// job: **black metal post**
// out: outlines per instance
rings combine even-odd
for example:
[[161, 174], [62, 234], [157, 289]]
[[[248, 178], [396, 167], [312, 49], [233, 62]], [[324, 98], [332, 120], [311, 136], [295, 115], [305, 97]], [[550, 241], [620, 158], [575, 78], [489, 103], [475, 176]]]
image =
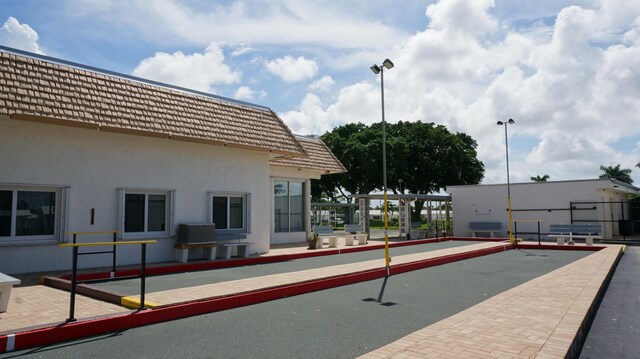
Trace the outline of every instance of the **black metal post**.
[[538, 233], [538, 245], [541, 245], [540, 240], [541, 240], [540, 237], [540, 221], [537, 221]]
[[[69, 317], [66, 321], [67, 323], [71, 322], [76, 321], [74, 316], [75, 308], [75, 298], [77, 283], [77, 269], [78, 247], [74, 245], [73, 249], [72, 270], [71, 290], [70, 301]], [[75, 242], [75, 233], [74, 235], [74, 244]]]
[[141, 292], [140, 301], [140, 308], [138, 309], [142, 310], [145, 309], [145, 289], [146, 267], [146, 243], [142, 243], [141, 254], [141, 274], [140, 294]]
[[73, 233], [73, 243], [76, 244], [76, 233]]
[[618, 227], [623, 227], [618, 229], [623, 229], [622, 234], [622, 240], [625, 241], [627, 240], [627, 235], [625, 234], [627, 231], [626, 227], [625, 229], [627, 223], [626, 219], [624, 217], [624, 202], [620, 202], [620, 209], [622, 212], [622, 222], [621, 226], [619, 223]]

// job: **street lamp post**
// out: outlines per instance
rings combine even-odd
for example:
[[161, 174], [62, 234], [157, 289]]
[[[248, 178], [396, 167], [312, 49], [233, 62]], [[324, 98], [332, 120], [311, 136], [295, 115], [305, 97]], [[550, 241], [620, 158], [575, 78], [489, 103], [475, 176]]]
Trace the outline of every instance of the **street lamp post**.
[[512, 213], [511, 204], [510, 187], [509, 164], [508, 139], [508, 134], [507, 127], [509, 124], [513, 124], [516, 122], [512, 119], [508, 119], [510, 120], [504, 122], [502, 121], [498, 121], [497, 124], [498, 125], [504, 126], [505, 136], [506, 159], [507, 173], [507, 190], [508, 194], [507, 198], [508, 206], [508, 218], [509, 236], [509, 240], [511, 244], [515, 243], [515, 240], [513, 236], [512, 227]]
[[382, 119], [382, 143], [383, 165], [383, 180], [384, 220], [385, 257], [385, 266], [387, 271], [387, 275], [389, 275], [389, 268], [391, 259], [389, 255], [388, 230], [388, 219], [387, 182], [386, 157], [386, 146], [385, 123], [384, 91], [384, 68], [389, 69], [393, 68], [394, 64], [389, 59], [385, 59], [381, 65], [374, 64], [369, 68], [376, 74], [380, 74], [381, 78], [381, 97]]

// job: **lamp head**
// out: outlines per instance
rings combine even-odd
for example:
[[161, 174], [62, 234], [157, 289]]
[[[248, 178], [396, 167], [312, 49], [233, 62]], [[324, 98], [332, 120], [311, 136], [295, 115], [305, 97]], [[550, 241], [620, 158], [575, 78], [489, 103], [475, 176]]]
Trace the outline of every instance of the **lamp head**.
[[390, 69], [394, 67], [394, 65], [388, 58], [384, 60], [383, 65], [385, 67], [388, 69]]
[[379, 74], [381, 70], [381, 68], [377, 65], [375, 64], [370, 67], [370, 68], [374, 74]]
[[502, 121], [497, 121], [497, 125], [504, 125], [504, 122]]
[[512, 119], [509, 119], [508, 122], [509, 124], [513, 124], [516, 122]]

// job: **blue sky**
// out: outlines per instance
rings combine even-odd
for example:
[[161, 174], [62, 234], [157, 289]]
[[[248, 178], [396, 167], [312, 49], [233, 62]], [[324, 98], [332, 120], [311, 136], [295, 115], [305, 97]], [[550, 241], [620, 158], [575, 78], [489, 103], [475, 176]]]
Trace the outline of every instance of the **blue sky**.
[[640, 0], [522, 0], [518, 1], [480, 0], [405, 1], [394, 3], [379, 1], [251, 1], [161, 0], [151, 1], [79, 0], [3, 0], [0, 10], [0, 44], [115, 71], [269, 106], [298, 134], [321, 134], [336, 126], [352, 122], [380, 122], [379, 78], [368, 67], [389, 57], [397, 66], [385, 73], [386, 117], [389, 122], [421, 120], [443, 124], [453, 131], [466, 132], [478, 141], [478, 152], [487, 169], [484, 183], [505, 182], [504, 131], [494, 123], [514, 117], [516, 124], [509, 127], [511, 181], [528, 181], [531, 176], [549, 174], [552, 180], [595, 178], [600, 174], [599, 165], [619, 165], [634, 169], [633, 179], [640, 184], [640, 122]]

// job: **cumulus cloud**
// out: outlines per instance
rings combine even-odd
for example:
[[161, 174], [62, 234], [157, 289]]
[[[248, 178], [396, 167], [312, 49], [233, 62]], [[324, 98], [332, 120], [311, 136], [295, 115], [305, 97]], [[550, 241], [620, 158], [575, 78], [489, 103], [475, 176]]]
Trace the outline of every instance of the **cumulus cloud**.
[[326, 91], [330, 89], [335, 83], [335, 82], [332, 77], [327, 75], [309, 85], [309, 89], [314, 90]]
[[216, 84], [233, 84], [239, 82], [241, 78], [241, 72], [232, 70], [225, 62], [225, 58], [222, 50], [217, 44], [213, 43], [207, 47], [203, 53], [195, 53], [187, 55], [180, 51], [175, 52], [172, 54], [161, 52], [156, 53], [154, 56], [142, 60], [133, 71], [133, 75], [188, 88], [202, 91], [215, 92], [213, 88]]
[[237, 89], [235, 93], [234, 98], [241, 100], [253, 100], [259, 98], [263, 98], [267, 95], [265, 91], [259, 91], [257, 92], [246, 86], [242, 86]]
[[[408, 38], [388, 55], [397, 66], [385, 73], [385, 100], [387, 121], [430, 121], [446, 125], [450, 130], [468, 133], [479, 142], [478, 152], [487, 167], [485, 183], [505, 182], [504, 131], [495, 124], [497, 120], [515, 119], [517, 123], [509, 126], [510, 162], [512, 181], [528, 181], [530, 176], [547, 173], [554, 179], [596, 178], [600, 172], [598, 166], [619, 164], [632, 169], [640, 158], [640, 148], [622, 151], [615, 148], [615, 143], [640, 137], [640, 100], [637, 96], [640, 90], [640, 8], [618, 0], [612, 1], [623, 7], [622, 11], [608, 1], [595, 2], [592, 6], [569, 6], [558, 11], [545, 36], [540, 36], [539, 24], [533, 24], [531, 29], [516, 29], [491, 15], [494, 1], [441, 0], [427, 8], [428, 24], [425, 29]], [[325, 103], [314, 95], [307, 95], [297, 110], [286, 112], [282, 118], [303, 132], [320, 134], [336, 125], [352, 122], [380, 122], [379, 85], [372, 80], [344, 87], [334, 101]]]
[[255, 51], [256, 50], [251, 47], [247, 46], [243, 47], [240, 47], [233, 51], [231, 55], [234, 56], [241, 56]]
[[266, 69], [271, 73], [279, 77], [284, 81], [290, 83], [303, 81], [314, 77], [318, 71], [318, 66], [314, 60], [309, 60], [302, 56], [297, 58], [287, 55], [287, 56], [270, 61], [265, 62]]
[[13, 17], [9, 17], [0, 29], [0, 44], [6, 46], [15, 48], [40, 54], [45, 54], [41, 50], [38, 44], [38, 33], [27, 24], [20, 24], [18, 20]]
[[86, 4], [86, 0], [66, 0], [71, 17], [79, 11], [84, 18], [89, 18], [112, 31], [116, 29], [126, 29], [133, 32], [149, 41], [171, 46], [205, 46], [212, 42], [228, 45], [249, 44], [261, 44], [269, 46], [302, 45], [319, 54], [326, 53], [326, 49], [351, 49], [356, 52], [375, 50], [383, 51], [398, 43], [409, 34], [405, 29], [381, 20], [388, 17], [383, 6], [360, 7], [348, 2], [271, 1], [251, 0], [227, 2], [223, 4], [197, 1], [161, 0], [101, 1], [99, 6], [94, 7]]

